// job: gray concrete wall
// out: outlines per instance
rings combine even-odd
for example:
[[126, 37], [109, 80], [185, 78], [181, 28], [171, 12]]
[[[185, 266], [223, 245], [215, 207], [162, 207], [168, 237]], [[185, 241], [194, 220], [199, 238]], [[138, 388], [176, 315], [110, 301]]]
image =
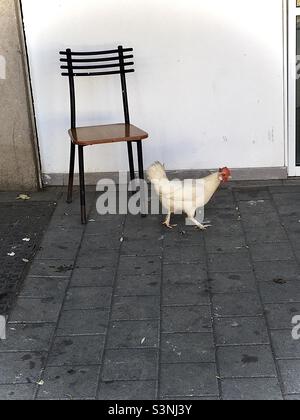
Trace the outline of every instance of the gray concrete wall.
[[29, 89], [29, 84], [27, 80], [26, 59], [23, 36], [20, 28], [21, 24], [19, 5], [15, 0], [0, 0], [0, 190], [4, 191], [13, 190], [34, 190], [40, 187], [38, 156]]

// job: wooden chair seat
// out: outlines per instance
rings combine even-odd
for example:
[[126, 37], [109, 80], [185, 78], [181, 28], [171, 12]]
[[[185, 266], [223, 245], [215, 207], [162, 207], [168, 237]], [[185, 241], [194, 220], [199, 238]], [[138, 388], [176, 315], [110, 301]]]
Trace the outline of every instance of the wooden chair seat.
[[73, 143], [77, 145], [84, 146], [100, 144], [104, 144], [120, 142], [128, 142], [145, 140], [149, 137], [146, 132], [133, 125], [129, 124], [110, 124], [112, 125], [107, 125], [84, 127], [74, 128], [69, 130], [69, 134]]

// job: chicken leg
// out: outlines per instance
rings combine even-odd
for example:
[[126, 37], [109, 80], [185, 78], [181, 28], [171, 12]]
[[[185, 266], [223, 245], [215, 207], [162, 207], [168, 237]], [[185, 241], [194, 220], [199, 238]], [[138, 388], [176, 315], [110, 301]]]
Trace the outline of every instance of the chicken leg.
[[172, 225], [170, 224], [171, 216], [171, 212], [169, 212], [167, 216], [165, 222], [164, 220], [163, 225], [170, 229], [174, 229], [172, 228], [177, 227], [177, 225]]

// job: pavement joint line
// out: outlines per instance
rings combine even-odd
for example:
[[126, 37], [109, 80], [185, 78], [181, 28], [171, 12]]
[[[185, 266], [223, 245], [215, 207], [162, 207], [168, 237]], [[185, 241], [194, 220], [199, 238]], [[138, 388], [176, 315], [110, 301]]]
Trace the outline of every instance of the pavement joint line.
[[300, 300], [294, 300], [292, 301], [264, 301], [264, 306], [267, 305], [280, 305], [295, 304], [299, 304], [300, 302]]
[[136, 346], [120, 347], [114, 347], [108, 346], [107, 345], [106, 350], [111, 351], [115, 351], [132, 350], [159, 350], [159, 347], [157, 346], [148, 346], [140, 347]]
[[223, 401], [223, 393], [222, 384], [219, 378], [221, 374], [220, 363], [219, 359], [216, 345], [217, 341], [216, 326], [215, 327], [214, 309], [213, 298], [214, 296], [210, 287], [209, 279], [211, 274], [209, 260], [208, 248], [206, 235], [203, 235], [204, 239], [204, 250], [206, 258], [206, 265], [207, 281], [206, 281], [209, 299], [210, 303], [209, 308], [210, 306], [211, 324], [211, 328], [213, 336], [214, 348], [214, 352], [216, 371], [217, 383], [219, 394], [219, 398]]
[[192, 331], [186, 332], [186, 330], [182, 331], [178, 331], [174, 332], [163, 331], [162, 334], [174, 335], [181, 334], [209, 334], [211, 335], [213, 331], [213, 330], [211, 327], [210, 329], [206, 329], [208, 330], [204, 332], [203, 330], [201, 331]]
[[175, 335], [179, 334], [184, 335], [212, 335], [212, 331], [196, 332], [192, 331], [194, 332], [184, 331], [186, 332], [164, 332], [163, 330], [162, 335]]
[[101, 337], [106, 335], [106, 333], [92, 333], [90, 334], [70, 334], [56, 335], [56, 338], [67, 338], [74, 337], [72, 338], [81, 337]]
[[[75, 268], [75, 264], [76, 260], [80, 252], [84, 236], [84, 232], [86, 228], [86, 225], [82, 230], [81, 235], [81, 239], [78, 245], [77, 252], [77, 254], [75, 260], [72, 260], [72, 271], [70, 277], [68, 277], [68, 283], [63, 301], [59, 311], [58, 317], [55, 330], [53, 334], [52, 340], [48, 350], [46, 359], [42, 367], [41, 373], [40, 373], [38, 382], [42, 381], [44, 377], [46, 368], [47, 368], [50, 357], [51, 351], [52, 351], [54, 346], [55, 340], [57, 334], [58, 328], [63, 310], [67, 297], [67, 293], [71, 283], [73, 273]], [[34, 395], [34, 400], [36, 400], [39, 394], [40, 389], [38, 385], [37, 384], [36, 389]]]
[[270, 342], [265, 342], [267, 343], [251, 343], [233, 344], [216, 344], [216, 348], [227, 348], [232, 347], [236, 348], [243, 347], [265, 347], [270, 346]]
[[199, 361], [201, 362], [163, 362], [162, 361], [161, 366], [167, 366], [188, 365], [196, 365], [194, 366], [202, 365], [200, 366], [204, 365], [215, 366], [216, 364], [216, 362], [215, 361], [203, 362]]
[[160, 295], [138, 295], [128, 294], [130, 295], [116, 293], [115, 296], [115, 297], [122, 298], [138, 298], [155, 297], [160, 297]]
[[[103, 374], [108, 341], [108, 332], [110, 328], [112, 322], [113, 308], [115, 297], [114, 293], [116, 289], [119, 271], [120, 267], [121, 253], [124, 242], [119, 243], [118, 255], [114, 274], [114, 278], [112, 288], [112, 295], [110, 303], [109, 313], [106, 334], [103, 345], [103, 350], [101, 358], [101, 365], [98, 377], [98, 380], [96, 392], [96, 399], [100, 392], [102, 382]], [[124, 234], [127, 218], [126, 215], [122, 223], [122, 237]]]
[[92, 312], [99, 311], [108, 312], [109, 308], [107, 307], [98, 307], [96, 308], [85, 308], [67, 309], [63, 309], [62, 313], [69, 312]]
[[[287, 328], [287, 327], [285, 328], [270, 328], [270, 331], [275, 332], [291, 332], [291, 328]], [[291, 326], [292, 328], [292, 325]]]
[[191, 304], [189, 304], [184, 305], [162, 305], [163, 308], [209, 308], [210, 306], [210, 304], [195, 305]]
[[252, 379], [250, 380], [257, 379], [277, 379], [278, 381], [278, 377], [275, 375], [257, 375], [253, 376], [221, 376], [220, 379], [221, 381], [230, 379], [231, 380], [239, 380], [244, 379], [242, 380]]
[[[161, 375], [162, 349], [163, 317], [163, 301], [164, 291], [163, 293], [164, 287], [164, 269], [165, 247], [165, 235], [163, 235], [162, 245], [162, 249], [160, 270], [160, 304], [159, 308], [160, 314], [159, 320], [158, 339], [159, 348], [157, 366], [157, 370], [156, 393], [156, 398], [159, 400], [161, 396]], [[163, 230], [161, 226], [161, 233], [163, 233]]]
[[[263, 299], [260, 288], [260, 284], [258, 280], [257, 275], [255, 268], [255, 262], [252, 254], [249, 247], [248, 253], [250, 261], [251, 261], [252, 269], [255, 279], [256, 288], [259, 298], [261, 306], [263, 309], [264, 320], [266, 324], [268, 337], [271, 344], [269, 344], [276, 372], [280, 387], [281, 395], [283, 398], [284, 390], [284, 384], [280, 369], [276, 360], [276, 355], [272, 339], [272, 336], [269, 329], [269, 324], [267, 316], [266, 316], [264, 299]], [[243, 230], [244, 237], [246, 240], [246, 244], [248, 244], [247, 240], [246, 231], [243, 219], [237, 199], [237, 192], [233, 192], [234, 196], [235, 202], [237, 206], [239, 214], [241, 218], [240, 222]], [[272, 196], [269, 189], [268, 190], [269, 197], [273, 200]], [[274, 201], [271, 201], [273, 204], [274, 206]], [[277, 216], [279, 217], [278, 211]]]
[[189, 397], [194, 399], [195, 398], [213, 398], [220, 399], [219, 395], [212, 395], [202, 394], [199, 394], [195, 395], [164, 395], [163, 397], [165, 401], [167, 399], [172, 401], [174, 398], [178, 399], [182, 399], [189, 398]]
[[218, 319], [229, 319], [236, 318], [238, 319], [245, 318], [249, 319], [254, 318], [260, 318], [264, 319], [264, 316], [261, 312], [260, 314], [254, 315], [223, 315], [225, 316], [217, 315], [213, 315], [213, 318]]
[[159, 318], [147, 318], [133, 319], [129, 319], [125, 318], [127, 319], [113, 319], [112, 318], [111, 323], [114, 323], [119, 322], [117, 323], [126, 322], [135, 322], [142, 321], [140, 322], [151, 321], [159, 321]]

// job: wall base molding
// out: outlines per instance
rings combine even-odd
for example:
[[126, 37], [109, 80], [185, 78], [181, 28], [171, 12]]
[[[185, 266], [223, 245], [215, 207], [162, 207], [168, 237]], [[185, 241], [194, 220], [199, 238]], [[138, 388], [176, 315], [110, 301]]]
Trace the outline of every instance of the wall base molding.
[[[233, 180], [236, 181], [255, 181], [278, 180], [288, 179], [288, 172], [286, 167], [275, 167], [273, 168], [254, 168], [236, 169], [232, 170]], [[207, 175], [211, 170], [180, 170], [178, 171], [167, 171], [170, 178], [186, 179], [191, 178], [191, 179], [200, 178]], [[112, 179], [119, 185], [119, 173], [115, 172], [110, 172], [108, 173], [86, 173], [86, 185], [90, 185], [92, 186], [97, 184], [100, 179]], [[43, 178], [45, 186], [66, 186], [68, 183], [68, 174], [59, 174], [44, 174]], [[79, 185], [79, 179], [78, 174], [76, 174], [74, 184]], [[124, 180], [124, 172], [122, 178]]]

